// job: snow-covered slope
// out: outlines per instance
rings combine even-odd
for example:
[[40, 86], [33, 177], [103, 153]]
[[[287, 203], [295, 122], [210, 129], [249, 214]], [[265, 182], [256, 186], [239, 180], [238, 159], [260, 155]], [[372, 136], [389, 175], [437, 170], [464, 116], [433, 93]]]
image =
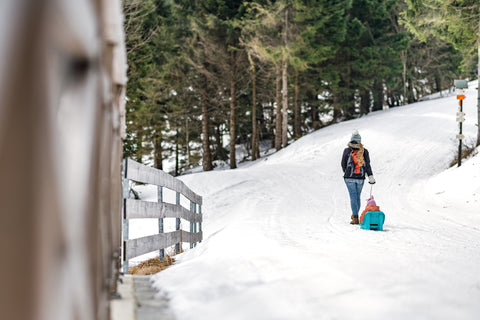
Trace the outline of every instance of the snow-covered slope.
[[[458, 148], [456, 115], [458, 104], [455, 95], [370, 114], [362, 118], [325, 128], [303, 138], [275, 154], [239, 169], [188, 175], [182, 178], [193, 190], [204, 196], [204, 241], [194, 249], [182, 254], [175, 265], [153, 277], [160, 293], [168, 296], [178, 319], [412, 319], [480, 319], [480, 155], [465, 161], [461, 167], [447, 169]], [[373, 187], [374, 198], [386, 216], [384, 232], [366, 231], [349, 224], [351, 214], [347, 190], [343, 181], [340, 158], [354, 128], [359, 130], [364, 144], [370, 153], [376, 183]], [[464, 131], [468, 141], [474, 140], [476, 131], [476, 83], [471, 82], [463, 108], [467, 114]], [[370, 186], [366, 182], [362, 196], [363, 206], [370, 193]]]

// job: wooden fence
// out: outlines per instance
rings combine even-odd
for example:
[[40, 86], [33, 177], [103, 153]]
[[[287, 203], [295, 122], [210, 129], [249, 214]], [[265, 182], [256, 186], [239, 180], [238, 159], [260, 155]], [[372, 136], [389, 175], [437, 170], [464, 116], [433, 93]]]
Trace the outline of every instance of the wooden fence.
[[[164, 260], [164, 249], [175, 245], [175, 253], [180, 251], [182, 242], [190, 243], [190, 248], [194, 247], [197, 242], [201, 242], [202, 238], [202, 215], [201, 211], [202, 201], [202, 197], [198, 195], [188, 188], [183, 182], [160, 170], [143, 165], [130, 159], [124, 159], [123, 166], [123, 188], [124, 192], [123, 213], [123, 228], [122, 232], [123, 238], [123, 248], [122, 252], [123, 262], [123, 272], [128, 274], [128, 260], [147, 253], [153, 252], [158, 250], [160, 259]], [[146, 218], [153, 218], [158, 219], [158, 234], [134, 239], [129, 239], [129, 219], [144, 219]], [[157, 186], [157, 202], [151, 202], [133, 199], [129, 199], [130, 188], [129, 181], [133, 181]], [[174, 204], [164, 202], [163, 191], [163, 187], [176, 192], [176, 203]], [[164, 233], [164, 218], [176, 218], [176, 230], [171, 232]], [[190, 232], [181, 229], [180, 218], [190, 222]], [[179, 203], [182, 195], [190, 201], [190, 209], [188, 210]]]
[[123, 28], [122, 0], [0, 0], [0, 123], [0, 273], [2, 280], [0, 287], [0, 319], [16, 320], [105, 320], [110, 318], [109, 310], [111, 293], [115, 291], [121, 258], [121, 222], [122, 188], [121, 182], [122, 140], [124, 136], [124, 109], [127, 64]]

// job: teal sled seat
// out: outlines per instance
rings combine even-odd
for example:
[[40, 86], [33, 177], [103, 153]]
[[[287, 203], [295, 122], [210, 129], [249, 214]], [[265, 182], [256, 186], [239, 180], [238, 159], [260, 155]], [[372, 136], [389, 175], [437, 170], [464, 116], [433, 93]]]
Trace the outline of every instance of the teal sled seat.
[[369, 211], [365, 213], [362, 223], [360, 224], [361, 228], [362, 229], [383, 231], [383, 226], [385, 218], [384, 212], [380, 211]]

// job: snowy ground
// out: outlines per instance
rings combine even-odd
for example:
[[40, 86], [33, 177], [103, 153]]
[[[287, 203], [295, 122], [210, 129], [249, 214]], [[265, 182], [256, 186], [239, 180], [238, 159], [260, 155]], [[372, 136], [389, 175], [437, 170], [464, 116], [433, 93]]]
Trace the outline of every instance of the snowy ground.
[[[299, 140], [280, 152], [233, 170], [218, 171], [188, 175], [182, 178], [193, 190], [204, 196], [204, 241], [194, 249], [181, 254], [173, 267], [153, 276], [160, 295], [167, 295], [178, 319], [257, 319], [480, 319], [480, 155], [464, 162], [460, 168], [446, 169], [458, 150], [456, 114], [458, 105], [455, 95], [370, 114], [362, 118], [322, 129]], [[358, 129], [371, 156], [372, 166], [377, 183], [373, 188], [375, 199], [386, 216], [384, 232], [368, 231], [349, 224], [351, 214], [347, 190], [342, 178], [340, 158], [354, 128]], [[463, 125], [467, 143], [476, 137], [476, 83], [471, 82], [464, 105], [467, 120]], [[366, 183], [363, 192], [363, 207], [371, 187]]]

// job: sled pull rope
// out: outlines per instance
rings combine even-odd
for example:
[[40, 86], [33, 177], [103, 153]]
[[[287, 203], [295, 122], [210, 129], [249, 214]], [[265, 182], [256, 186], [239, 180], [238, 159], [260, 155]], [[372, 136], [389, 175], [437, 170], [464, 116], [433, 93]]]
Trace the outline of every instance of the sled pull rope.
[[372, 185], [371, 183], [370, 194], [370, 198], [372, 195], [373, 183]]

